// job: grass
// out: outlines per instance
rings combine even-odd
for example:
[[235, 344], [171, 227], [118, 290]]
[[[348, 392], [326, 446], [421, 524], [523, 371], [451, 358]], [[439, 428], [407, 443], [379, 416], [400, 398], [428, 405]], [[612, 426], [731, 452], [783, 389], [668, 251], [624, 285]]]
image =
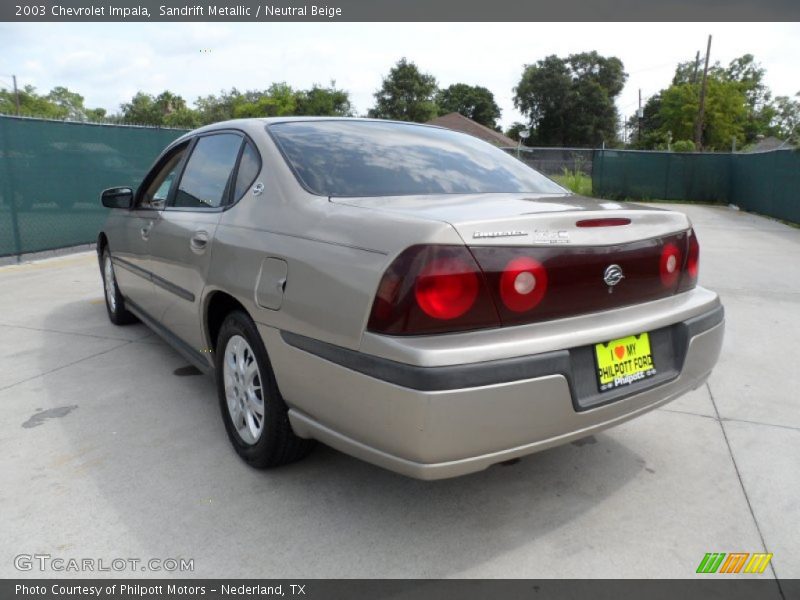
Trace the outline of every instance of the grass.
[[570, 171], [565, 167], [562, 175], [555, 175], [552, 177], [556, 182], [577, 194], [587, 196], [591, 196], [592, 192], [592, 182], [591, 177], [578, 170]]

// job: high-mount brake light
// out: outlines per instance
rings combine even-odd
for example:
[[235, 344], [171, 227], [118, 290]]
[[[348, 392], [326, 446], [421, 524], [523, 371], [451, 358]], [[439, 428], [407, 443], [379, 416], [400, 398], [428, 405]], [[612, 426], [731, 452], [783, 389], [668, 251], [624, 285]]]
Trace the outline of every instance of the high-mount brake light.
[[586, 219], [577, 221], [576, 226], [581, 228], [600, 227], [623, 226], [631, 223], [631, 219], [627, 218], [595, 218], [591, 219]]

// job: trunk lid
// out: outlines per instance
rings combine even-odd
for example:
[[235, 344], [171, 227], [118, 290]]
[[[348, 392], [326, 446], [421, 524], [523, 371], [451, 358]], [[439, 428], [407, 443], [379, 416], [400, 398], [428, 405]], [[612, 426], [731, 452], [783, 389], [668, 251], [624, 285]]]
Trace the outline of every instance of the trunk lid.
[[519, 325], [597, 312], [656, 300], [689, 290], [696, 285], [699, 247], [687, 217], [680, 213], [629, 204], [570, 195], [536, 196], [520, 194], [463, 195], [365, 198], [341, 198], [332, 202], [410, 217], [450, 223], [467, 247], [450, 244], [420, 244], [406, 248], [391, 262], [378, 289], [369, 327], [371, 331], [393, 335], [406, 335], [458, 331], [495, 326]]
[[[450, 223], [468, 246], [538, 246], [545, 245], [588, 246], [618, 244], [662, 236], [686, 230], [690, 227], [688, 218], [680, 213], [616, 201], [588, 198], [574, 195], [496, 194], [453, 194], [449, 195], [376, 197], [366, 198], [331, 198], [332, 203]], [[630, 223], [622, 226], [580, 227], [578, 221], [609, 218], [629, 219]]]

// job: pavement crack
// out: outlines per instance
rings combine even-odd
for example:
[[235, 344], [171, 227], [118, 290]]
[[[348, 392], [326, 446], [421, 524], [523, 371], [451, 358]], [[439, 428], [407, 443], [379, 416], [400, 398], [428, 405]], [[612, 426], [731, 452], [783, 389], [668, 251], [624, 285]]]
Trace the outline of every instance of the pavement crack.
[[661, 411], [674, 413], [705, 418], [715, 420], [717, 420], [717, 418], [711, 415], [707, 415], [680, 410], [674, 409], [664, 408], [660, 408]]
[[[708, 382], [706, 382], [706, 386], [717, 417], [716, 418], [719, 424], [738, 480], [741, 488], [748, 508], [761, 541], [763, 551], [768, 552], [765, 538], [754, 511], [753, 506], [749, 497], [733, 452], [732, 447], [725, 428], [724, 421], [721, 417], [712, 391]], [[769, 567], [772, 573], [782, 599], [786, 600], [786, 596], [784, 592], [780, 581], [775, 570], [774, 562], [770, 560]]]
[[125, 341], [124, 343], [114, 346], [103, 351], [99, 352], [93, 354], [60, 366], [54, 368], [47, 371], [27, 378], [2, 387], [0, 387], [0, 392], [45, 376], [85, 361], [102, 355], [133, 343], [130, 341]]
[[122, 338], [92, 334], [43, 328], [19, 325], [4, 323], [0, 323], [0, 327], [4, 327], [35, 331], [68, 335], [73, 335], [97, 339], [101, 339], [115, 341], [138, 341], [136, 340], [129, 340]]
[[773, 427], [795, 431], [800, 431], [800, 427], [755, 421], [751, 420], [741, 419], [729, 417], [723, 417], [708, 415], [682, 410], [660, 407], [658, 410], [665, 412], [687, 415], [710, 419], [717, 421], [728, 422], [741, 423], [757, 425], [768, 427]]

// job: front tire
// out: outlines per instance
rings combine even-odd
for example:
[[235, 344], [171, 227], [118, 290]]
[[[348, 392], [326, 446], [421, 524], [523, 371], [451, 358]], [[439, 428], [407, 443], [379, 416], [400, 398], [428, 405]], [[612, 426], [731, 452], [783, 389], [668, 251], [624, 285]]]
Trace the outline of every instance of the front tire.
[[131, 324], [139, 321], [133, 314], [126, 309], [124, 299], [117, 284], [113, 265], [108, 247], [106, 246], [103, 250], [100, 261], [101, 273], [104, 289], [105, 304], [110, 321], [119, 326]]
[[288, 417], [288, 409], [280, 393], [262, 340], [253, 321], [243, 312], [235, 311], [227, 316], [220, 329], [215, 350], [216, 358], [216, 375], [218, 394], [222, 416], [228, 435], [236, 451], [247, 463], [256, 468], [271, 468], [294, 462], [306, 456], [313, 446], [313, 442], [297, 437], [292, 430]]

